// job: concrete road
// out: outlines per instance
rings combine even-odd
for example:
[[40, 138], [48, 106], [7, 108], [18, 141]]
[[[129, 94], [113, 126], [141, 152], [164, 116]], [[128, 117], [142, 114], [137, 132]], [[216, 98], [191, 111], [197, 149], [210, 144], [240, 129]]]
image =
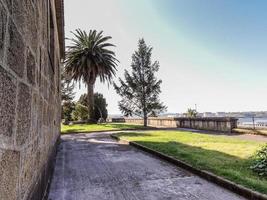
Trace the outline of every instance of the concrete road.
[[121, 144], [109, 137], [109, 133], [96, 133], [92, 134], [67, 135], [62, 136], [62, 140], [57, 157], [55, 171], [50, 190], [49, 197], [50, 200], [201, 200], [238, 200], [245, 199], [241, 197], [190, 173], [125, 144]]

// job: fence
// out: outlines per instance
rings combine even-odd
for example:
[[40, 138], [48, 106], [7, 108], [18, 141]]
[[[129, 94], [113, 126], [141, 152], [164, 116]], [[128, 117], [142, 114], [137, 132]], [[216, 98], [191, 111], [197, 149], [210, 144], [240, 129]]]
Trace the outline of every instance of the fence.
[[238, 128], [242, 128], [259, 129], [267, 129], [267, 118], [265, 117], [255, 117], [251, 116], [253, 117], [242, 117], [238, 118], [238, 122], [237, 124]]

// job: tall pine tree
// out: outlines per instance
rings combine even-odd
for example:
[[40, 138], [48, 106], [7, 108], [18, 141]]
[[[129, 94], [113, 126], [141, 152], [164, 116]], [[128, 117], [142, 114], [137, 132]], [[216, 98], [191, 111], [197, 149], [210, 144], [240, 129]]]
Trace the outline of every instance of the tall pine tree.
[[159, 95], [161, 92], [160, 86], [162, 82], [155, 77], [155, 73], [159, 71], [159, 63], [160, 62], [156, 61], [152, 63], [151, 59], [152, 51], [152, 47], [146, 45], [144, 39], [140, 39], [138, 43], [138, 50], [133, 53], [132, 58], [132, 65], [131, 63], [132, 72], [131, 73], [125, 70], [125, 82], [121, 78], [119, 79], [120, 85], [114, 84], [114, 88], [121, 97], [122, 98], [119, 102], [119, 107], [122, 112], [125, 116], [138, 116], [144, 118], [144, 126], [147, 126], [147, 120], [149, 116], [156, 116], [167, 109], [159, 99]]
[[62, 100], [61, 104], [62, 112], [62, 119], [66, 120], [65, 121], [64, 123], [69, 123], [67, 122], [72, 121], [72, 117], [71, 114], [74, 109], [75, 109], [75, 105], [73, 101], [75, 95], [74, 88], [74, 84], [66, 78], [64, 73], [62, 73], [61, 76], [61, 96]]
[[74, 88], [74, 84], [69, 81], [65, 76], [63, 72], [61, 75], [61, 93], [62, 103], [66, 102], [70, 102], [73, 101], [75, 95]]

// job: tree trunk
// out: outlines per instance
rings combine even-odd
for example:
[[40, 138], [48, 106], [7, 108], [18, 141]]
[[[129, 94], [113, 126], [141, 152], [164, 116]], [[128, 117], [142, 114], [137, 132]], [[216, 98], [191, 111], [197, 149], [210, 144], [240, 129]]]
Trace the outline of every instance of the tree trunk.
[[94, 121], [94, 84], [88, 83], [87, 87], [88, 87], [87, 99], [88, 101], [88, 120], [92, 122]]
[[147, 127], [147, 124], [148, 118], [146, 113], [144, 113], [144, 127]]

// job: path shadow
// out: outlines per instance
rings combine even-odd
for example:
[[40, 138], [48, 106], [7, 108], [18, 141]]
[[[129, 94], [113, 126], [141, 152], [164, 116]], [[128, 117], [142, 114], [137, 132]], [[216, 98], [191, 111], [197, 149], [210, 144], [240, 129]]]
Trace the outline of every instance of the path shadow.
[[148, 132], [133, 132], [135, 131], [131, 132], [123, 132], [123, 131], [119, 133], [114, 134], [119, 137], [121, 136], [130, 137], [147, 136], [152, 136], [152, 134]]

